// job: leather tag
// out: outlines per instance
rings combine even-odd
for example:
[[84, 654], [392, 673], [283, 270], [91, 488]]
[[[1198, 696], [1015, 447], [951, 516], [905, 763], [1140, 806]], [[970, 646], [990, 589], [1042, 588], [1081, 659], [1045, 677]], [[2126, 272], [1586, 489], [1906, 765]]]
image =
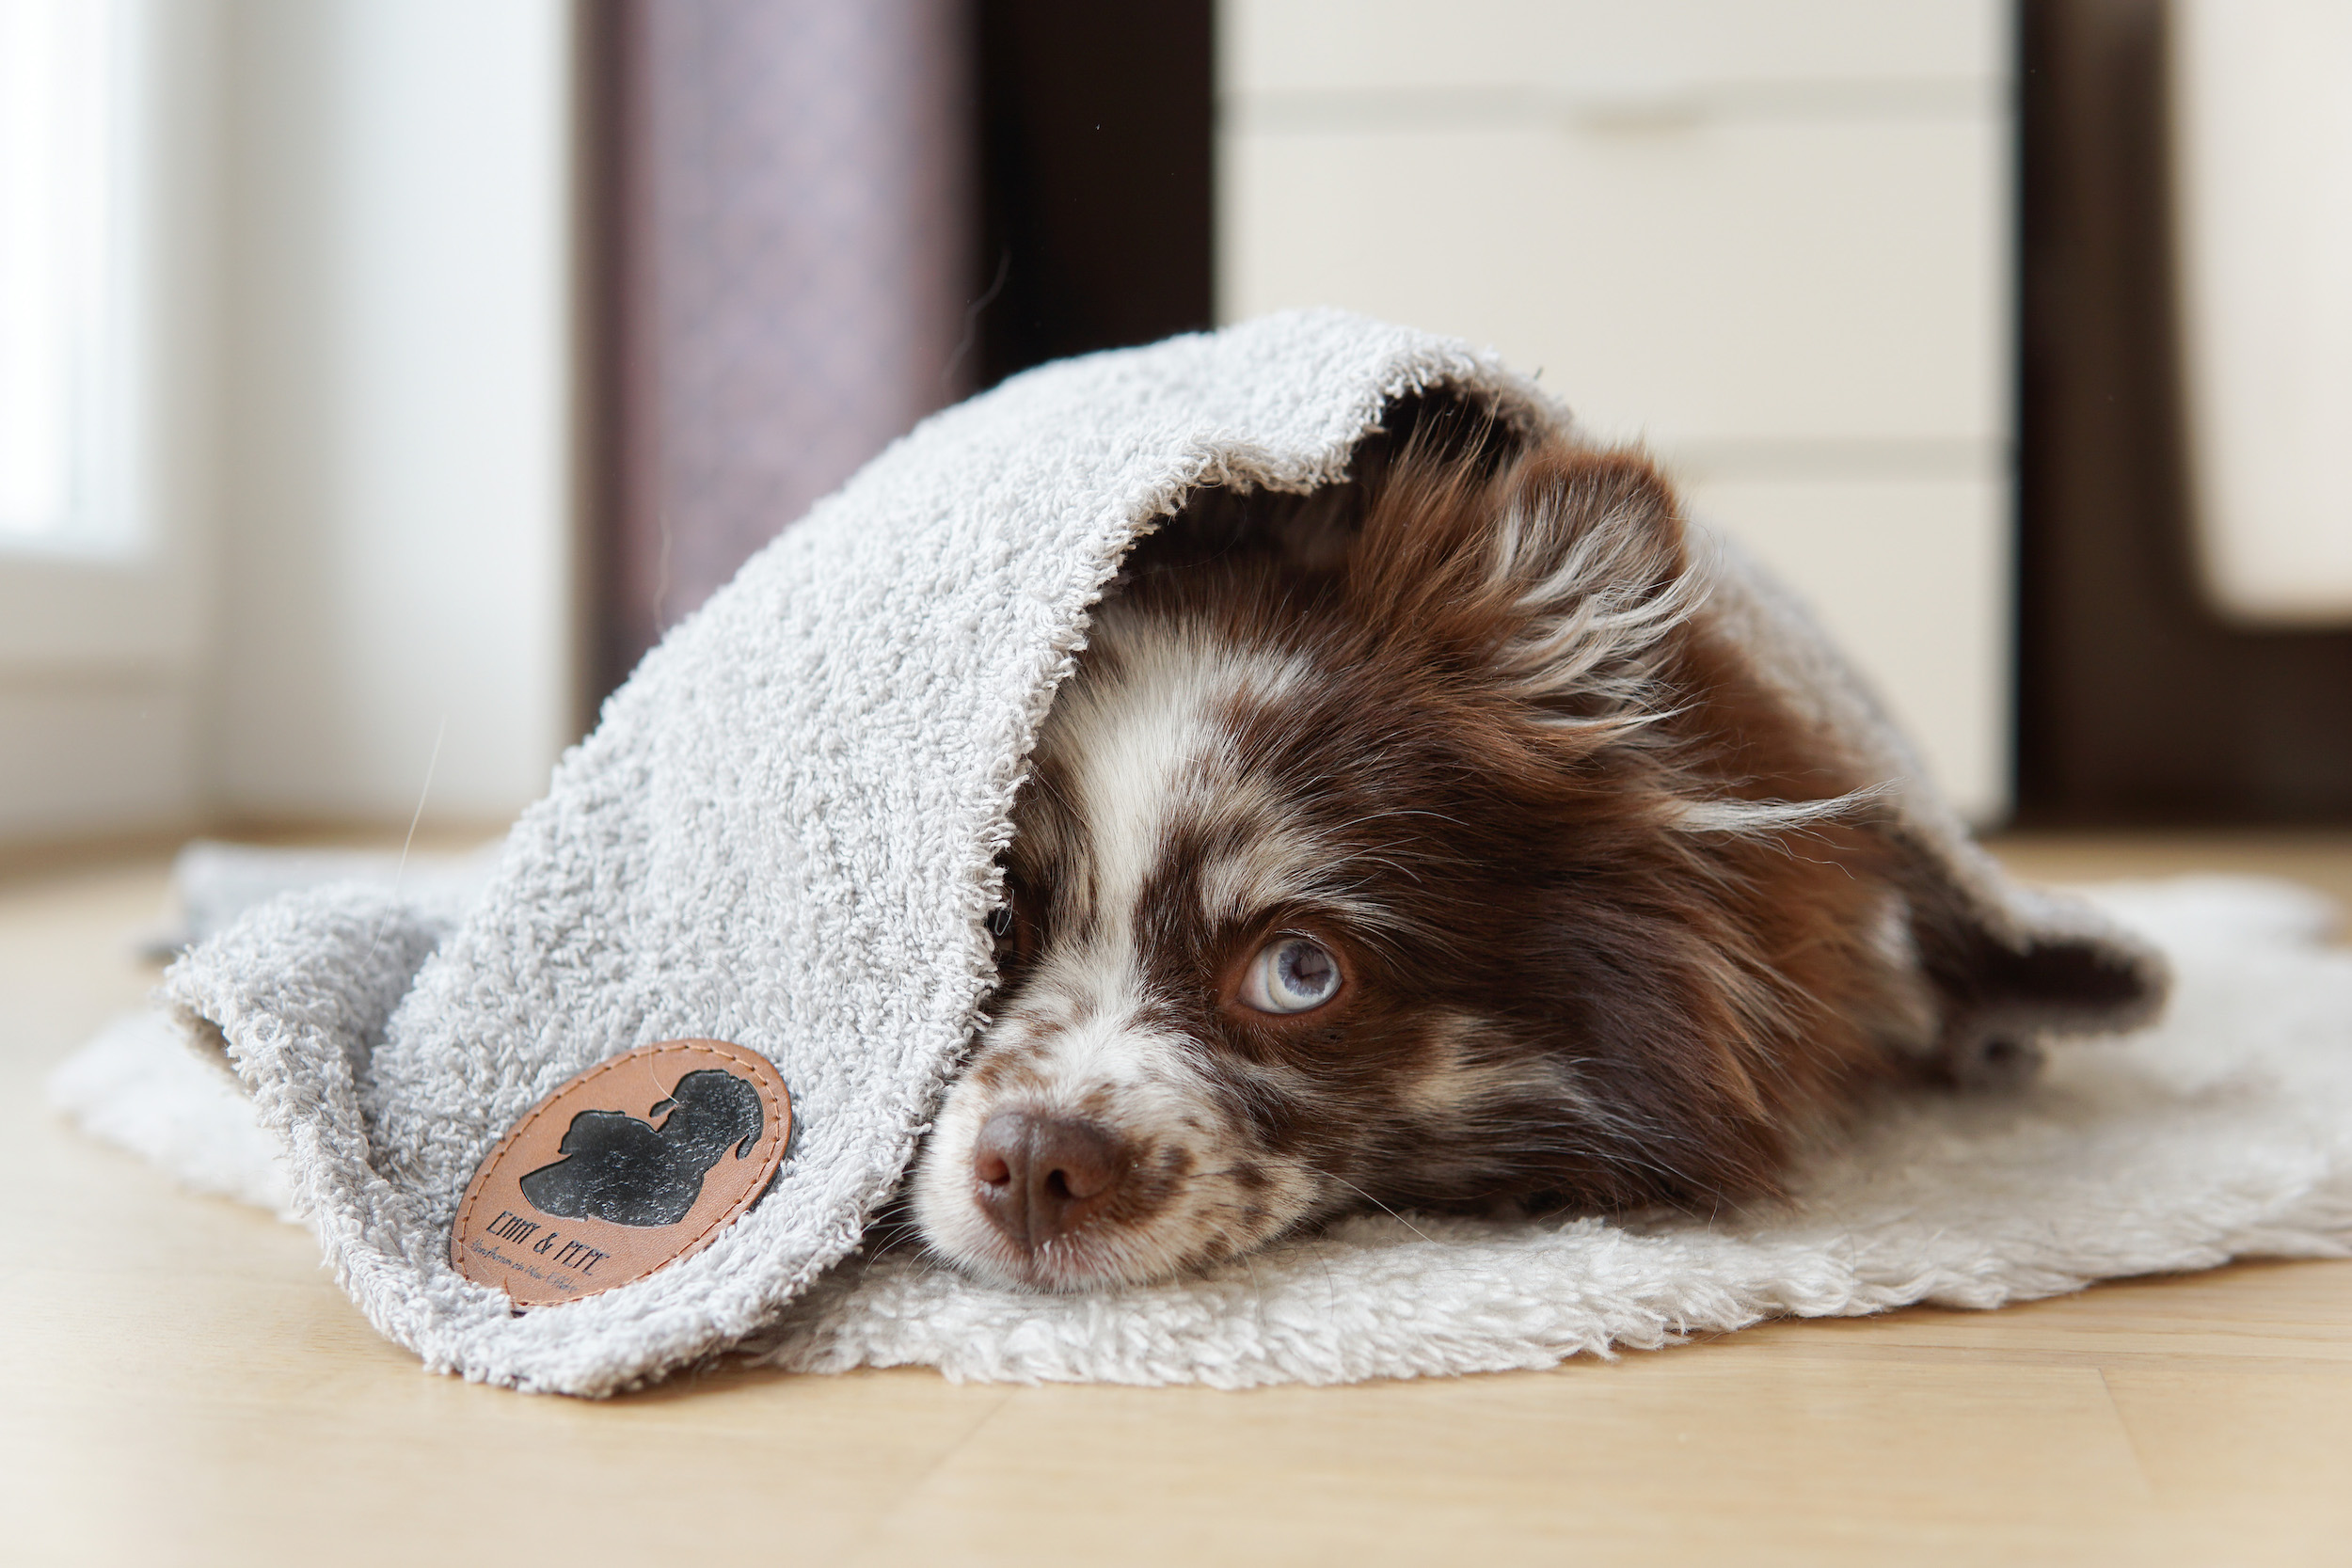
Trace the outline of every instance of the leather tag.
[[643, 1046], [575, 1076], [523, 1117], [478, 1168], [466, 1193], [452, 1233], [452, 1262], [465, 1277], [501, 1289], [520, 1306], [542, 1306], [584, 1298], [638, 1280], [702, 1249], [757, 1199], [779, 1168], [790, 1132], [790, 1095], [773, 1065], [755, 1052], [720, 1040], [688, 1039]]

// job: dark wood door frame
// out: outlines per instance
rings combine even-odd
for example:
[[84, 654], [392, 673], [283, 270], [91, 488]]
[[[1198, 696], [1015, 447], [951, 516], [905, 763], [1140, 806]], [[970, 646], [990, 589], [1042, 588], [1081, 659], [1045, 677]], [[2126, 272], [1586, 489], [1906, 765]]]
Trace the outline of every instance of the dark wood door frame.
[[2224, 624], [2201, 593], [2192, 546], [2188, 456], [2176, 309], [2164, 0], [2026, 0], [2022, 12], [2022, 137], [2019, 821], [2030, 825], [2343, 822], [2352, 819], [2352, 632], [2254, 630]]

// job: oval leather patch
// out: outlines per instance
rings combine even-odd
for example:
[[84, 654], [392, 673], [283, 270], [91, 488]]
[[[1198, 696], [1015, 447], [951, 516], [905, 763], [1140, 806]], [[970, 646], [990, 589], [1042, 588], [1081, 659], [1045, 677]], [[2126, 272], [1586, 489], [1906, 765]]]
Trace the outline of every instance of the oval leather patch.
[[575, 1076], [525, 1115], [476, 1170], [452, 1229], [452, 1262], [465, 1277], [503, 1290], [519, 1306], [540, 1306], [585, 1298], [646, 1276], [700, 1250], [759, 1198], [780, 1165], [790, 1132], [789, 1092], [773, 1065], [754, 1051], [718, 1040], [686, 1039], [643, 1046]]

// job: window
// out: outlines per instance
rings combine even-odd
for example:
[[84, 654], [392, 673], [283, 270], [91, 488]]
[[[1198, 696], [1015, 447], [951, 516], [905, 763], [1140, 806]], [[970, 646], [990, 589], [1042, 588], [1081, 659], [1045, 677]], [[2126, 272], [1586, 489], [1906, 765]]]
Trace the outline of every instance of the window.
[[130, 9], [119, 0], [0, 0], [0, 549], [102, 550], [128, 543], [134, 531], [125, 482], [129, 473], [130, 359], [136, 330], [136, 299], [126, 284], [132, 169]]

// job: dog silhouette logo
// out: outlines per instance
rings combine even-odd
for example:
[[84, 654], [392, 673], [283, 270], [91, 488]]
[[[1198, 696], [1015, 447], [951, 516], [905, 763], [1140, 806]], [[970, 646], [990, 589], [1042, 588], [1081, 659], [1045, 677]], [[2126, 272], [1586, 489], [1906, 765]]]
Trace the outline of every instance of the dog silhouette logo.
[[678, 1038], [640, 1046], [590, 1066], [553, 1090], [518, 1118], [478, 1165], [451, 1227], [451, 1263], [464, 1278], [502, 1291], [516, 1309], [561, 1305], [628, 1285], [712, 1246], [773, 1187], [782, 1172], [793, 1128], [792, 1096], [774, 1062], [754, 1049], [717, 1038]]
[[521, 1176], [518, 1183], [524, 1199], [545, 1214], [643, 1227], [672, 1227], [689, 1215], [702, 1192], [707, 1172], [730, 1154], [739, 1161], [749, 1156], [765, 1125], [761, 1095], [752, 1084], [722, 1069], [690, 1070], [677, 1080], [669, 1097], [651, 1106], [644, 1120], [614, 1110], [588, 1109], [574, 1116], [558, 1147], [562, 1158]]

